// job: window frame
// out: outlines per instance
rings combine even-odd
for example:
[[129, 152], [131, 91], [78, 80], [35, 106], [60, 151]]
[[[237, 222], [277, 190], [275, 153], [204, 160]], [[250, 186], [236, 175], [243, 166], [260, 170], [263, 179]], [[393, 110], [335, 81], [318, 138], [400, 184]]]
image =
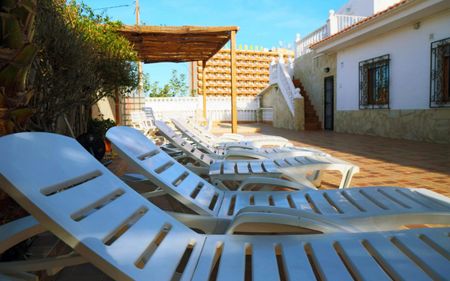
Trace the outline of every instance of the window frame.
[[[431, 42], [430, 47], [430, 85], [429, 108], [450, 108], [450, 37], [449, 37]], [[437, 58], [436, 51], [441, 45], [443, 46], [447, 45], [446, 48], [448, 48], [449, 55], [443, 57], [447, 57], [448, 62], [447, 63], [447, 72], [448, 70], [447, 77], [447, 85], [446, 85], [448, 93], [447, 94], [447, 101], [442, 103], [440, 101], [436, 101], [436, 91], [437, 83], [436, 72], [439, 71], [436, 66], [437, 62], [436, 63]]]
[[[358, 72], [359, 78], [359, 109], [389, 109], [390, 107], [390, 54], [386, 54], [376, 57], [375, 57], [359, 62]], [[377, 103], [373, 101], [369, 103], [370, 99], [374, 100], [374, 94], [369, 94], [369, 90], [375, 87], [363, 86], [363, 80], [364, 76], [368, 74], [376, 77], [375, 78], [373, 83], [368, 81], [365, 83], [370, 84], [375, 83], [376, 86], [377, 82], [377, 75], [381, 76], [382, 71], [378, 73], [371, 71], [379, 67], [376, 65], [380, 65], [381, 67], [385, 67], [384, 80], [385, 87], [382, 87], [388, 90], [387, 91], [385, 99], [386, 99], [385, 103]], [[367, 96], [367, 104], [362, 103], [364, 96]], [[368, 68], [367, 72], [363, 71]], [[367, 93], [364, 92], [366, 89]]]

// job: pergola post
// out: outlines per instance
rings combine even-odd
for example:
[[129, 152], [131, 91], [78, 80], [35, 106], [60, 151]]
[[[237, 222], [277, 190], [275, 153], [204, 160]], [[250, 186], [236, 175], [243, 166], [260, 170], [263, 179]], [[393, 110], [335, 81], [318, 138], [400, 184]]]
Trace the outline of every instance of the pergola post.
[[232, 133], [237, 133], [237, 97], [236, 99], [237, 94], [236, 71], [236, 41], [235, 39], [236, 31], [231, 31], [230, 46], [231, 44], [230, 50], [230, 54], [231, 76], [231, 123]]
[[206, 92], [206, 76], [205, 78], [206, 70], [205, 72], [206, 66], [206, 61], [202, 61], [202, 87], [203, 105], [203, 117], [206, 122], [207, 118], [207, 110], [206, 106], [207, 101]]

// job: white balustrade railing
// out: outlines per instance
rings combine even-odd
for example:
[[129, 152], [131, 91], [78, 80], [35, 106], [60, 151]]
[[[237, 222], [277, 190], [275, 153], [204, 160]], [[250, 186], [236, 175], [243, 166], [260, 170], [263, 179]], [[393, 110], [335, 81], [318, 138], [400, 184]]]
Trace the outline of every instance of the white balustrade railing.
[[346, 28], [366, 18], [365, 16], [344, 15], [337, 14], [336, 13], [337, 23], [337, 32], [341, 31]]
[[270, 84], [277, 84], [287, 104], [289, 109], [293, 116], [295, 116], [294, 99], [298, 98], [302, 98], [300, 94], [300, 89], [296, 89], [294, 85], [292, 80], [293, 68], [293, 63], [291, 59], [287, 65], [282, 58], [280, 58], [277, 64], [274, 60], [270, 66], [270, 74], [269, 78]]
[[366, 18], [365, 16], [346, 15], [342, 14], [337, 14], [332, 10], [330, 10], [328, 19], [326, 24], [317, 29], [309, 34], [302, 39], [298, 33], [295, 42], [296, 46], [295, 49], [296, 57], [304, 55], [310, 52], [310, 46], [336, 33], [341, 31], [346, 28]]
[[296, 55], [297, 57], [305, 54], [309, 52], [309, 46], [322, 40], [329, 36], [328, 26], [327, 23], [316, 30], [312, 32], [302, 39], [301, 40], [299, 35], [297, 35], [296, 44]]

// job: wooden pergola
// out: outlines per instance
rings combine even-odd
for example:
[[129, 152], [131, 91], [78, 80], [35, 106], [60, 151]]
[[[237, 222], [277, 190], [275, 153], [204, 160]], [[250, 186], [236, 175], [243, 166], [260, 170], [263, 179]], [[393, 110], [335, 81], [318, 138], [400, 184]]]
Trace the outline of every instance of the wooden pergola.
[[202, 61], [202, 82], [203, 104], [203, 116], [206, 120], [206, 89], [205, 74], [206, 62], [224, 46], [229, 40], [231, 44], [231, 106], [232, 132], [237, 133], [237, 116], [236, 99], [237, 93], [236, 70], [236, 43], [235, 36], [240, 27], [234, 26], [212, 27], [188, 26], [129, 26], [125, 25], [120, 29], [120, 33], [126, 37], [133, 45], [138, 54], [138, 58], [145, 63], [170, 62], [183, 62]]

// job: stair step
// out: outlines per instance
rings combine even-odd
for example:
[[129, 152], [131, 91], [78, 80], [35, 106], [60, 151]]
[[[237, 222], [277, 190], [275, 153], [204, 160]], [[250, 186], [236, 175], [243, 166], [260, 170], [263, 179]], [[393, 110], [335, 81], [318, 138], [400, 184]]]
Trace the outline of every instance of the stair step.
[[304, 100], [305, 123], [305, 130], [320, 130], [322, 129], [321, 124], [318, 117], [314, 107], [310, 99], [308, 94], [303, 85], [299, 79], [293, 79], [293, 82], [295, 87], [300, 89], [301, 95], [303, 96]]

